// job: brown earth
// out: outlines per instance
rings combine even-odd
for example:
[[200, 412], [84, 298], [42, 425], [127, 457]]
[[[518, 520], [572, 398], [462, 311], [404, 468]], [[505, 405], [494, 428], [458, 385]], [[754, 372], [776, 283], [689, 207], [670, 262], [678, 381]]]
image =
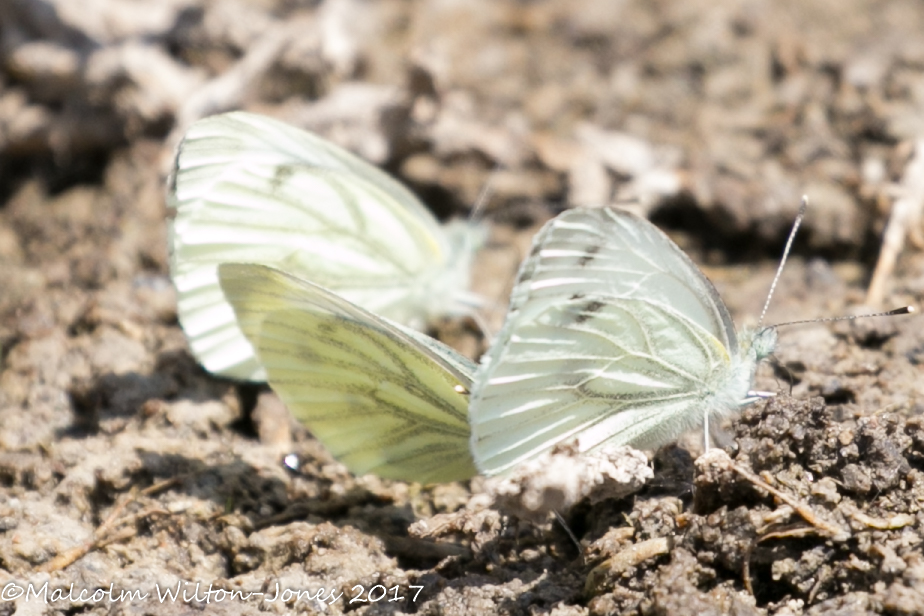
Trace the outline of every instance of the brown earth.
[[[803, 191], [813, 202], [768, 316], [770, 323], [914, 304], [924, 299], [921, 213], [924, 140], [924, 6], [912, 0], [827, 2], [453, 1], [136, 0], [11, 0], [0, 5], [0, 586], [0, 614], [343, 613], [512, 614], [924, 614], [924, 327], [917, 316], [783, 328], [776, 361], [763, 366], [756, 386], [785, 394], [747, 409], [730, 429], [736, 437], [735, 464], [712, 455], [696, 461], [698, 436], [654, 455], [655, 479], [633, 498], [577, 506], [566, 519], [581, 544], [580, 552], [559, 524], [518, 522], [483, 507], [482, 481], [427, 487], [352, 476], [280, 410], [272, 394], [209, 377], [187, 354], [166, 264], [164, 180], [177, 139], [195, 118], [236, 107], [269, 113], [327, 136], [398, 174], [442, 216], [467, 213], [490, 175], [493, 191], [485, 209], [493, 237], [479, 258], [474, 287], [502, 304], [517, 264], [539, 224], [567, 206], [633, 200], [702, 264], [741, 323], [755, 321], [786, 233]], [[484, 349], [473, 322], [445, 322], [434, 332], [473, 357]], [[153, 592], [180, 583], [199, 597], [160, 602]], [[148, 591], [148, 599], [85, 598], [111, 585], [115, 592]], [[201, 594], [208, 588], [266, 593], [248, 598]], [[48, 582], [48, 601], [16, 595]], [[270, 602], [278, 587], [313, 595]], [[302, 460], [297, 474], [280, 463], [290, 450]]]

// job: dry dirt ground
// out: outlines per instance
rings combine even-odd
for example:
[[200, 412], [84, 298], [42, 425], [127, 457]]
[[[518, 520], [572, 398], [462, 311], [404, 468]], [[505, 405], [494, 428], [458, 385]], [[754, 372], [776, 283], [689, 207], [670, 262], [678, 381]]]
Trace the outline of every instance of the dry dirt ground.
[[[924, 302], [921, 213], [924, 148], [924, 6], [916, 0], [836, 1], [372, 0], [4, 0], [0, 11], [0, 614], [355, 613], [476, 614], [915, 614], [924, 612], [924, 321], [916, 316], [782, 328], [776, 362], [762, 366], [757, 386], [782, 392], [777, 399], [748, 408], [729, 429], [737, 437], [732, 462], [697, 457], [697, 440], [653, 454], [655, 479], [629, 499], [579, 505], [566, 515], [580, 551], [558, 523], [521, 523], [485, 507], [481, 481], [425, 487], [352, 476], [280, 410], [271, 393], [210, 377], [191, 359], [178, 326], [166, 262], [164, 180], [178, 136], [195, 118], [233, 108], [262, 111], [319, 132], [387, 168], [414, 188], [442, 217], [466, 214], [490, 175], [494, 189], [484, 211], [493, 235], [479, 259], [474, 286], [500, 305], [490, 318], [497, 326], [516, 265], [538, 225], [565, 207], [632, 199], [701, 263], [741, 324], [758, 314], [801, 192], [813, 203], [768, 318], [770, 323]], [[484, 349], [472, 322], [444, 322], [435, 333], [473, 357]], [[281, 464], [288, 451], [300, 456], [298, 473]], [[182, 594], [161, 601], [165, 587]]]

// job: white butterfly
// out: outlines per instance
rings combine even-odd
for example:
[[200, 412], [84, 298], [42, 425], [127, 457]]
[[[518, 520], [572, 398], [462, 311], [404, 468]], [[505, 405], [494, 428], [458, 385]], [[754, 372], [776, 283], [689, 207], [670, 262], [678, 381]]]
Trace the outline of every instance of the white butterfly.
[[[404, 480], [433, 481], [438, 477], [465, 478], [477, 471], [492, 476], [575, 438], [583, 452], [605, 444], [656, 447], [713, 417], [720, 417], [762, 397], [750, 389], [757, 362], [771, 352], [776, 340], [775, 328], [765, 328], [738, 338], [727, 310], [710, 282], [671, 240], [648, 221], [623, 211], [604, 209], [574, 209], [550, 221], [536, 237], [530, 254], [521, 267], [506, 322], [499, 336], [478, 368], [437, 341], [375, 316], [315, 286], [267, 268], [226, 264], [220, 268], [221, 285], [266, 368], [269, 382], [289, 407], [354, 473], [371, 471]], [[465, 423], [465, 398], [472, 391], [468, 415]]]
[[470, 406], [473, 457], [481, 473], [497, 474], [562, 442], [577, 439], [582, 452], [607, 444], [653, 448], [676, 439], [684, 432], [762, 398], [763, 394], [750, 391], [757, 363], [773, 351], [777, 331], [771, 327], [744, 333], [739, 340], [726, 307], [710, 282], [677, 245], [651, 223], [628, 212], [612, 209], [573, 209], [550, 221], [535, 238], [531, 253], [521, 267], [504, 326], [476, 372]]
[[209, 372], [238, 379], [264, 380], [265, 374], [220, 290], [216, 268], [223, 262], [268, 264], [327, 288], [372, 311], [413, 327], [420, 327], [439, 315], [469, 314], [477, 301], [468, 291], [470, 261], [479, 237], [470, 225], [443, 227], [409, 190], [383, 172], [350, 153], [314, 135], [268, 117], [241, 111], [204, 118], [191, 126], [178, 150], [167, 202], [176, 212], [169, 226], [171, 274], [178, 293], [178, 317], [195, 356]]

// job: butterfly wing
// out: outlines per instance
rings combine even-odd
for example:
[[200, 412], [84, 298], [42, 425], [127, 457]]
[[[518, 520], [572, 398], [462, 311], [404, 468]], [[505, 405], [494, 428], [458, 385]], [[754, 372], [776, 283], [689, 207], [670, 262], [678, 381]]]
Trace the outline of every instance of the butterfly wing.
[[272, 118], [240, 111], [203, 119], [192, 126], [179, 147], [167, 201], [176, 210], [169, 231], [172, 276], [178, 293], [178, 316], [196, 357], [208, 371], [233, 378], [262, 380], [263, 372], [220, 290], [215, 268], [223, 262], [257, 263], [275, 266], [331, 289], [366, 308], [403, 323], [422, 326], [432, 314], [452, 313], [454, 300], [467, 288], [471, 245], [447, 237], [434, 217], [406, 188], [375, 167], [333, 144]]
[[475, 367], [473, 363], [450, 348], [418, 332], [373, 315], [325, 289], [269, 267], [243, 264], [224, 264], [219, 267], [220, 285], [235, 311], [242, 329], [257, 350], [269, 383], [297, 419], [307, 426], [335, 457], [356, 474], [374, 473], [385, 478], [431, 483], [467, 479], [477, 473], [469, 449], [468, 396]]
[[505, 324], [477, 371], [470, 409], [473, 455], [481, 472], [496, 474], [563, 441], [578, 438], [582, 451], [605, 443], [653, 446], [668, 442], [702, 421], [704, 411], [733, 409], [746, 391], [754, 368], [740, 365], [738, 343], [729, 313], [710, 282], [679, 248], [650, 222], [626, 212], [608, 209], [576, 209], [565, 212], [547, 224], [534, 241], [532, 250], [520, 271]]

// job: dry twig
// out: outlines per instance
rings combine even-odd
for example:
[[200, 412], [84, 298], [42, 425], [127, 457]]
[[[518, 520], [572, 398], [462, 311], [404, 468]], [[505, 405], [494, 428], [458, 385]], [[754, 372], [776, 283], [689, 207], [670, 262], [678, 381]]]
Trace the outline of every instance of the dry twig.
[[880, 254], [867, 292], [866, 305], [881, 305], [886, 292], [886, 285], [894, 270], [898, 257], [904, 246], [905, 238], [916, 233], [924, 215], [924, 139], [919, 139], [914, 146], [914, 152], [905, 168], [895, 201], [884, 234]]
[[122, 498], [111, 511], [109, 515], [95, 531], [92, 538], [82, 544], [73, 547], [63, 552], [40, 567], [39, 572], [52, 572], [64, 569], [92, 551], [113, 543], [122, 541], [133, 537], [136, 533], [134, 526], [139, 520], [158, 514], [167, 515], [167, 511], [157, 506], [150, 507], [138, 513], [124, 517], [120, 517], [127, 506], [136, 501], [139, 497], [152, 495], [176, 484], [181, 478], [175, 477], [157, 483], [142, 490], [134, 490]]

